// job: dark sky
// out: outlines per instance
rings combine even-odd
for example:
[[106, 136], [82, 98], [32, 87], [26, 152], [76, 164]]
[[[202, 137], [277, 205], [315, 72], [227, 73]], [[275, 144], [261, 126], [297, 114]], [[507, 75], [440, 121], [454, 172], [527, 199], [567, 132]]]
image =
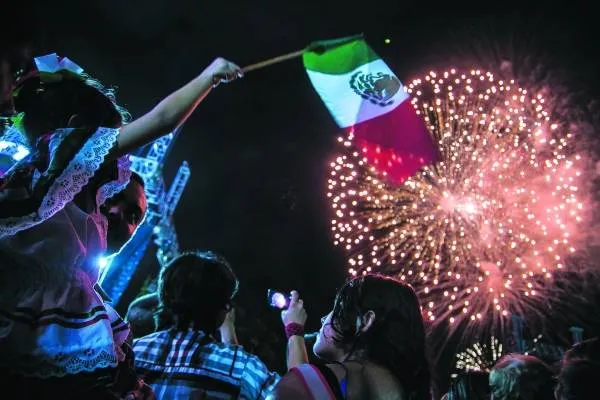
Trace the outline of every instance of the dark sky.
[[[573, 91], [585, 93], [581, 104], [598, 97], [597, 15], [572, 3], [558, 4], [541, 3], [539, 7], [520, 8], [505, 2], [481, 2], [480, 8], [452, 2], [441, 9], [426, 1], [387, 1], [353, 2], [336, 0], [306, 1], [269, 1], [108, 0], [39, 2], [35, 7], [40, 25], [39, 53], [55, 51], [74, 60], [102, 82], [118, 86], [118, 101], [138, 117], [172, 91], [195, 76], [216, 56], [225, 56], [241, 66], [301, 48], [316, 39], [332, 38], [364, 32], [368, 41], [404, 81], [435, 66], [448, 67], [454, 62], [492, 64], [503, 56], [512, 57], [516, 65], [541, 62], [546, 69], [563, 77]], [[214, 249], [228, 257], [241, 280], [241, 300], [248, 315], [256, 316], [279, 335], [278, 316], [263, 305], [266, 288], [297, 289], [303, 294], [309, 315], [309, 328], [317, 328], [319, 317], [328, 311], [336, 289], [345, 279], [342, 253], [332, 246], [329, 224], [331, 213], [325, 196], [328, 164], [335, 150], [335, 125], [309, 83], [300, 61], [293, 61], [249, 74], [242, 80], [219, 88], [208, 97], [186, 124], [168, 160], [165, 174], [169, 180], [183, 160], [189, 161], [193, 174], [174, 217], [182, 247]], [[10, 19], [23, 22], [18, 29], [27, 29], [35, 20], [29, 11], [17, 11]], [[154, 262], [151, 254], [144, 264]]]

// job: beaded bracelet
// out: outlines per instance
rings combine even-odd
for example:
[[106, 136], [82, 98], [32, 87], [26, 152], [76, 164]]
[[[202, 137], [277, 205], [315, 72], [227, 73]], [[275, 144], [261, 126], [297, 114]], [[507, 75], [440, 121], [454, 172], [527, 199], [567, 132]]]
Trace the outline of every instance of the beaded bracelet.
[[285, 325], [285, 330], [286, 336], [288, 339], [292, 336], [303, 336], [304, 332], [304, 325], [298, 323], [292, 322]]

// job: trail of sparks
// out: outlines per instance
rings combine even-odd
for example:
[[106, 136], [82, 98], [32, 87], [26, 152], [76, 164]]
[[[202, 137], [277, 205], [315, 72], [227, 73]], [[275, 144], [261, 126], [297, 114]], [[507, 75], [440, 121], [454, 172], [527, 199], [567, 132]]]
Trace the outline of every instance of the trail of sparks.
[[475, 70], [463, 73], [454, 69], [438, 74], [432, 71], [422, 79], [416, 79], [406, 88], [417, 111], [422, 117], [439, 146], [441, 161], [425, 168], [400, 186], [389, 185], [384, 176], [366, 162], [361, 149], [355, 147], [352, 133], [339, 140], [345, 149], [331, 164], [328, 195], [335, 214], [332, 225], [335, 244], [344, 247], [348, 254], [349, 274], [354, 275], [375, 271], [396, 276], [412, 284], [420, 295], [425, 317], [434, 323], [445, 321], [451, 324], [465, 321], [476, 325], [484, 320], [501, 320], [512, 313], [526, 315], [539, 310], [554, 272], [565, 268], [565, 257], [575, 251], [573, 236], [582, 220], [584, 205], [578, 196], [578, 183], [581, 173], [580, 156], [571, 154], [569, 146], [574, 137], [559, 124], [551, 122], [543, 96], [531, 94], [511, 81], [496, 80], [492, 74]]
[[456, 354], [456, 369], [464, 372], [475, 371], [490, 372], [497, 360], [501, 358], [503, 354], [503, 346], [493, 335], [489, 343], [477, 343], [461, 352]]

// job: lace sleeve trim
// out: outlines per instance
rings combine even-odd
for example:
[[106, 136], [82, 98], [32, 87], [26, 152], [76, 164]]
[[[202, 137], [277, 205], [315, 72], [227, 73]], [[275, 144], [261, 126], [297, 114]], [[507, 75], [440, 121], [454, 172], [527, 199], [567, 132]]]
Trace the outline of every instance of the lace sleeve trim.
[[[29, 214], [17, 217], [8, 217], [0, 220], [0, 237], [9, 236], [36, 225], [52, 217], [74, 198], [88, 183], [95, 173], [102, 165], [104, 160], [116, 143], [119, 131], [115, 129], [101, 127], [93, 133], [63, 171], [55, 180], [45, 195], [40, 206], [36, 211]], [[53, 155], [62, 139], [73, 130], [68, 129], [58, 131], [50, 142], [50, 154]], [[126, 185], [126, 172], [122, 175], [119, 169], [119, 177], [122, 182], [116, 184], [110, 189], [110, 182], [102, 187], [109, 185], [108, 189], [102, 189], [103, 195], [97, 197], [97, 200], [117, 189]]]
[[128, 156], [122, 156], [117, 161], [118, 175], [117, 179], [104, 184], [99, 189], [96, 198], [96, 202], [98, 206], [103, 205], [107, 200], [123, 190], [129, 183], [131, 175], [131, 167], [132, 163]]

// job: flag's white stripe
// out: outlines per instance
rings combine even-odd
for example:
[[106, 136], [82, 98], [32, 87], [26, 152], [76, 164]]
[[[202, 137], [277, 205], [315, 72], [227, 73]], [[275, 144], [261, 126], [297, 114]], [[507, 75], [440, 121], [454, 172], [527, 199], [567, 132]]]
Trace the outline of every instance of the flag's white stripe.
[[357, 72], [374, 74], [381, 73], [393, 76], [396, 76], [381, 59], [379, 59], [360, 66], [347, 74], [333, 75], [307, 70], [310, 79], [313, 85], [332, 115], [336, 122], [341, 127], [348, 127], [367, 120], [374, 118], [391, 111], [397, 107], [408, 98], [408, 94], [404, 90], [402, 84], [398, 91], [391, 99], [391, 104], [383, 106], [371, 102], [363, 98], [353, 90], [350, 84], [353, 75]]

